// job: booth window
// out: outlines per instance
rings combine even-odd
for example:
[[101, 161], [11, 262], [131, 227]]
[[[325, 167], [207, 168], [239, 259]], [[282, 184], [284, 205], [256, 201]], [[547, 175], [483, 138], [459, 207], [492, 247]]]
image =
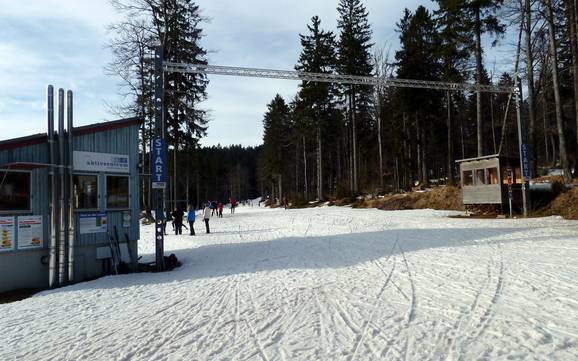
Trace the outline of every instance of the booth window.
[[7, 211], [30, 211], [31, 207], [30, 197], [31, 193], [31, 173], [27, 172], [16, 172], [5, 170], [0, 170], [0, 211], [6, 212]]
[[107, 198], [107, 208], [129, 208], [129, 178], [126, 176], [107, 176], [106, 186]]
[[486, 176], [487, 174], [486, 184], [490, 185], [494, 185], [499, 184], [498, 175], [498, 168], [496, 167], [492, 168], [490, 168], [486, 169]]
[[74, 207], [77, 209], [98, 209], [98, 202], [97, 198], [98, 194], [98, 177], [95, 175], [74, 175], [73, 179], [74, 189]]
[[485, 181], [485, 170], [483, 169], [478, 169], [475, 171], [476, 175], [476, 185], [482, 185], [486, 184]]
[[472, 186], [473, 184], [473, 171], [464, 171], [463, 174], [463, 185], [466, 186]]

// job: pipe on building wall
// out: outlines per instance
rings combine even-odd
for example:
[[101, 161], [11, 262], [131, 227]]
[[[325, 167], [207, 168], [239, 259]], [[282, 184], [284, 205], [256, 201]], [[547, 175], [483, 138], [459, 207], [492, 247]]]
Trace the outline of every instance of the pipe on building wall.
[[67, 162], [68, 182], [68, 282], [74, 282], [74, 268], [75, 246], [74, 233], [75, 229], [74, 206], [74, 194], [73, 171], [73, 93], [69, 89], [67, 92], [67, 126], [68, 136], [67, 140], [68, 152]]
[[49, 156], [50, 202], [49, 227], [50, 236], [49, 253], [49, 287], [52, 288], [56, 287], [58, 283], [58, 270], [57, 266], [58, 260], [58, 255], [56, 211], [57, 209], [57, 190], [55, 168], [56, 158], [55, 160], [54, 137], [54, 89], [52, 85], [49, 85], [47, 92], [47, 99], [48, 135]]
[[68, 224], [67, 219], [66, 205], [67, 201], [66, 194], [67, 192], [65, 172], [66, 155], [65, 151], [64, 122], [64, 91], [61, 87], [58, 92], [58, 122], [59, 170], [59, 184], [60, 188], [59, 197], [59, 229], [59, 271], [59, 285], [62, 286], [67, 283], [67, 248], [66, 229]]

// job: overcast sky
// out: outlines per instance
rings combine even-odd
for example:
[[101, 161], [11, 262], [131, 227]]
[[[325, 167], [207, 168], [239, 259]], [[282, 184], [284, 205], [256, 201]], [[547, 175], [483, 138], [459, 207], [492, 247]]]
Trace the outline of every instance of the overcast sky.
[[[1, 128], [0, 139], [7, 139], [46, 131], [46, 87], [49, 83], [75, 92], [75, 126], [116, 119], [106, 106], [124, 101], [119, 95], [118, 79], [105, 75], [103, 68], [112, 58], [105, 45], [109, 36], [105, 26], [119, 19], [107, 0], [0, 0], [0, 122]], [[306, 27], [312, 16], [319, 15], [325, 29], [336, 30], [337, 8], [338, 0], [243, 0], [198, 0], [203, 15], [211, 20], [203, 25], [205, 35], [203, 45], [209, 52], [209, 64], [284, 69], [293, 70], [300, 52], [299, 33], [306, 33]], [[268, 102], [279, 92], [287, 101], [295, 95], [298, 83], [290, 81], [227, 77], [212, 75], [207, 89], [209, 98], [203, 105], [210, 113], [208, 136], [201, 141], [203, 145], [228, 144], [259, 145], [262, 140], [262, 119]], [[395, 31], [395, 25], [406, 7], [413, 10], [419, 5], [431, 6], [431, 0], [365, 0], [376, 46], [390, 45], [395, 49], [398, 45], [398, 35]]]

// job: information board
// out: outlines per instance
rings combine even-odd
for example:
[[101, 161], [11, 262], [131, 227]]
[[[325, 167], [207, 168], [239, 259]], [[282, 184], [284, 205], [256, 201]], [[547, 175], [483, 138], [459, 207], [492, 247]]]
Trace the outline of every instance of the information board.
[[129, 155], [90, 152], [74, 151], [73, 156], [73, 167], [75, 171], [107, 172], [124, 173], [130, 173], [129, 162]]
[[18, 249], [22, 249], [41, 248], [43, 245], [43, 216], [19, 216], [17, 220], [18, 228]]
[[11, 216], [7, 217], [0, 217], [0, 251], [10, 251], [15, 249], [15, 217]]
[[79, 216], [79, 234], [103, 233], [107, 232], [107, 217], [106, 213], [80, 213]]

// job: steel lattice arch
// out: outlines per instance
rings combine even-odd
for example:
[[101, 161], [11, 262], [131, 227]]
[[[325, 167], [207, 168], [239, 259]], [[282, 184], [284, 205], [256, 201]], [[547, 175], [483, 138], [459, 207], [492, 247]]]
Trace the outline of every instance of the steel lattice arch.
[[316, 73], [296, 71], [239, 67], [199, 64], [195, 64], [164, 62], [163, 67], [165, 72], [209, 74], [229, 76], [260, 78], [333, 83], [372, 86], [393, 87], [427, 89], [451, 91], [478, 91], [492, 93], [512, 93], [516, 91], [515, 87], [511, 87], [487, 85], [479, 85], [468, 83], [457, 83], [436, 81], [416, 80], [400, 79], [388, 77], [378, 77], [334, 74]]

